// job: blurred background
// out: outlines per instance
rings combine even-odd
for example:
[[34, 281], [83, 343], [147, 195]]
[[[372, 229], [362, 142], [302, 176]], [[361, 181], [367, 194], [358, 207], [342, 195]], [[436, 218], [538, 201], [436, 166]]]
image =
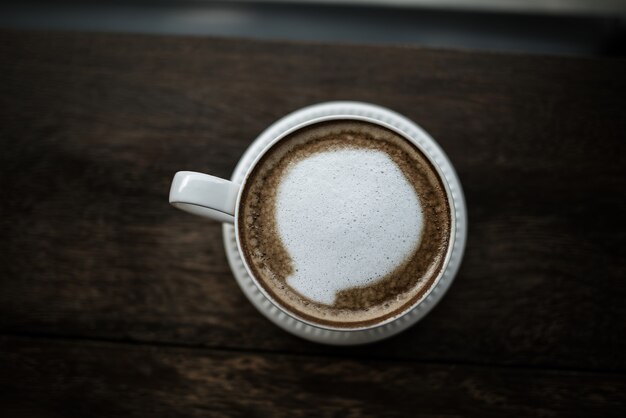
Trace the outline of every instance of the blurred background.
[[547, 54], [560, 54], [584, 56], [626, 56], [626, 0], [344, 0], [224, 1], [194, 0], [120, 1], [116, 0], [86, 1], [53, 1], [43, 2], [8, 0], [0, 5], [0, 28], [83, 30], [165, 34], [203, 35], [270, 39], [379, 44], [392, 44]]

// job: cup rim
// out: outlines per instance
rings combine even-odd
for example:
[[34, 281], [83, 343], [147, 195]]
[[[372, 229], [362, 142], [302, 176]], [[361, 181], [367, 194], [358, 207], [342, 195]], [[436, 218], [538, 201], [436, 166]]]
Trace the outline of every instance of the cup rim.
[[[242, 255], [241, 259], [245, 269], [255, 286], [267, 300], [281, 312], [296, 320], [318, 329], [343, 332], [355, 332], [372, 330], [389, 324], [407, 315], [425, 301], [436, 288], [444, 275], [451, 258], [456, 237], [456, 212], [454, 206], [454, 198], [446, 177], [430, 152], [423, 147], [419, 142], [401, 129], [386, 122], [370, 116], [337, 113], [312, 118], [287, 129], [263, 147], [247, 168], [237, 195], [234, 217], [234, 234], [238, 251]], [[239, 230], [239, 214], [243, 192], [250, 175], [258, 163], [270, 149], [286, 137], [299, 130], [317, 124], [335, 120], [354, 120], [366, 122], [383, 127], [396, 133], [415, 146], [427, 159], [435, 169], [443, 184], [450, 208], [450, 236], [442, 266], [437, 276], [427, 291], [411, 305], [397, 314], [370, 325], [353, 327], [342, 327], [320, 324], [304, 318], [284, 307], [270, 294], [262, 286], [250, 267], [242, 249]], [[420, 131], [421, 134], [428, 136], [424, 131]]]

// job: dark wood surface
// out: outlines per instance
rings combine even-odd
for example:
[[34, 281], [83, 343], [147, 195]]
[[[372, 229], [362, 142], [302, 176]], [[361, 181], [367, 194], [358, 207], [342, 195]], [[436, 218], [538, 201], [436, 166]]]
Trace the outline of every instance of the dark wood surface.
[[[129, 35], [0, 31], [0, 192], [0, 411], [46, 416], [286, 416], [424, 415], [428, 416], [581, 415], [626, 415], [626, 266], [622, 249], [626, 234], [621, 218], [626, 211], [626, 61], [496, 54], [401, 47], [377, 47]], [[362, 100], [390, 107], [414, 120], [435, 137], [454, 162], [466, 192], [470, 226], [467, 251], [459, 276], [441, 304], [414, 328], [387, 341], [365, 347], [341, 348], [321, 346], [294, 338], [263, 319], [240, 293], [226, 262], [219, 225], [176, 211], [166, 202], [172, 173], [184, 168], [228, 177], [241, 154], [259, 132], [283, 115], [307, 104], [336, 99]]]
[[560, 415], [597, 416], [618, 416], [626, 388], [626, 383], [621, 376], [571, 372], [531, 371], [413, 362], [393, 362], [344, 358], [330, 360], [326, 357], [276, 353], [238, 352], [221, 350], [112, 344], [99, 342], [17, 339], [1, 338], [0, 359], [0, 387], [8, 401], [3, 405], [12, 413], [30, 413], [36, 416], [67, 416], [71, 417], [100, 416], [171, 416], [182, 417], [211, 415], [248, 418], [256, 416], [289, 417], [329, 415], [341, 417], [378, 416], [398, 417], [417, 416], [498, 416], [525, 415], [537, 417]]

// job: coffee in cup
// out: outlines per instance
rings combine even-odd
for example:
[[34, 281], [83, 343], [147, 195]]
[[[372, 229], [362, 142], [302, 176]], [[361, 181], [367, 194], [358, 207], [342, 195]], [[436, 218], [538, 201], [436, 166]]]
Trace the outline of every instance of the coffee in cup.
[[439, 173], [424, 153], [402, 135], [381, 125], [359, 120], [329, 120], [304, 127], [289, 134], [266, 150], [248, 174], [239, 198], [236, 231], [243, 257], [251, 272], [270, 299], [291, 314], [311, 324], [329, 328], [352, 329], [375, 326], [401, 314], [414, 305], [432, 287], [443, 268], [450, 245], [451, 227], [451, 211], [447, 193]]

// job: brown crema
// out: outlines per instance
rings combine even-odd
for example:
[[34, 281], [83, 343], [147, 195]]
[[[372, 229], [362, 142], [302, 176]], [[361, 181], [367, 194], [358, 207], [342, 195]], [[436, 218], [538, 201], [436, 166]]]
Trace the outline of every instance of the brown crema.
[[[449, 249], [451, 226], [450, 206], [442, 181], [432, 164], [416, 146], [395, 132], [375, 124], [352, 120], [339, 120], [319, 123], [299, 130], [284, 138], [267, 151], [248, 176], [241, 196], [237, 228], [244, 258], [259, 283], [278, 305], [300, 318], [315, 324], [337, 328], [357, 328], [374, 325], [403, 312], [424, 296], [440, 275]], [[383, 151], [396, 163], [416, 192], [422, 208], [423, 228], [419, 245], [408, 257], [389, 274], [371, 285], [338, 291], [334, 305], [325, 305], [309, 300], [291, 288], [286, 281], [293, 271], [292, 261], [281, 240], [275, 220], [276, 198], [281, 181], [293, 164], [314, 154], [347, 148]]]

